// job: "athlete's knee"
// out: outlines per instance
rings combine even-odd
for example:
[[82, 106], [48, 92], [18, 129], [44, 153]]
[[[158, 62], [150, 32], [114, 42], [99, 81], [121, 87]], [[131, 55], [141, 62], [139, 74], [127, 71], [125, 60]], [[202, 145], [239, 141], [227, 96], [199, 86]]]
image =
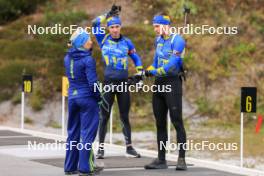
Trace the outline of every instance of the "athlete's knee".
[[125, 122], [129, 121], [129, 112], [127, 111], [120, 111], [120, 116], [121, 120]]
[[176, 130], [179, 131], [185, 130], [184, 127], [183, 121], [181, 118], [180, 120], [176, 120], [172, 121], [172, 123]]
[[163, 122], [160, 122], [156, 121], [156, 126], [157, 130], [162, 130], [166, 131], [167, 130], [163, 130], [167, 128], [167, 124]]
[[99, 123], [100, 127], [104, 127], [107, 126], [108, 120], [107, 118], [102, 117], [101, 119], [100, 117]]

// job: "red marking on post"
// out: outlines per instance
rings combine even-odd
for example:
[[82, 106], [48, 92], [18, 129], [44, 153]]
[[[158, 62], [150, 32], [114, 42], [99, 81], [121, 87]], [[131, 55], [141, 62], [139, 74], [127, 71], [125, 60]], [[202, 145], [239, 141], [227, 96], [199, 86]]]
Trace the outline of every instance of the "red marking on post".
[[263, 119], [261, 115], [258, 115], [258, 120], [256, 126], [256, 133], [259, 133], [262, 123]]

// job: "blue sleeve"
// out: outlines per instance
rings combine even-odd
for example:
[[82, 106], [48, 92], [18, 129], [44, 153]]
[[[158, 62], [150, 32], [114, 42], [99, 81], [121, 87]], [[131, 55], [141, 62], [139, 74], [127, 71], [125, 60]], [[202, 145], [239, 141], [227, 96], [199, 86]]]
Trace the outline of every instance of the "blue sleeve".
[[181, 36], [177, 35], [177, 37], [176, 35], [172, 44], [172, 54], [169, 59], [169, 62], [163, 66], [158, 68], [157, 69], [152, 71], [152, 74], [157, 75], [167, 74], [170, 70], [172, 68], [176, 67], [177, 71], [180, 71], [181, 68], [183, 63], [181, 57], [181, 55], [185, 47], [185, 42], [183, 38]]
[[128, 47], [128, 54], [133, 61], [135, 65], [137, 70], [143, 69], [143, 68], [140, 56], [138, 54], [136, 51], [136, 50], [131, 40], [126, 38], [127, 43]]
[[158, 58], [156, 53], [155, 52], [152, 65], [150, 65], [147, 69], [147, 70], [151, 71], [155, 71], [153, 70], [157, 69], [158, 65]]
[[64, 70], [65, 76], [66, 74], [66, 59], [67, 55], [66, 54], [63, 60]]
[[[185, 48], [185, 41], [180, 35], [176, 35], [173, 41], [172, 48], [172, 54], [170, 58], [170, 61], [171, 59], [174, 65], [175, 65], [177, 70], [180, 71], [181, 68], [183, 64], [181, 56]], [[165, 72], [167, 73], [167, 70], [170, 68], [166, 68], [167, 67], [169, 67], [165, 65]]]
[[[158, 57], [156, 53], [156, 51], [153, 58], [153, 61], [152, 65], [148, 67], [148, 70], [153, 70], [157, 69], [158, 65]], [[158, 38], [156, 38], [155, 41], [154, 46], [156, 50], [158, 39]]]
[[103, 41], [106, 36], [106, 34], [105, 33], [101, 33], [100, 27], [101, 29], [101, 24], [106, 21], [106, 14], [103, 15], [101, 15], [97, 17], [92, 21], [92, 25], [95, 31], [98, 31], [94, 34], [95, 36], [97, 41], [101, 48], [101, 46]]
[[158, 67], [158, 58], [156, 52], [155, 52], [152, 65], [155, 69]]
[[69, 68], [68, 64], [69, 66], [68, 62], [69, 58], [68, 53], [66, 56], [65, 54], [64, 61], [65, 74], [68, 78], [68, 72], [67, 74], [68, 71], [68, 66]]
[[172, 50], [173, 54], [180, 55], [181, 55], [184, 50], [185, 46], [185, 41], [180, 35], [176, 35], [178, 36], [175, 36], [174, 41], [173, 39]]
[[86, 67], [85, 71], [86, 73], [86, 77], [88, 81], [89, 85], [91, 91], [94, 92], [94, 95], [97, 99], [100, 98], [100, 93], [98, 88], [96, 86], [96, 90], [94, 90], [95, 86], [96, 83], [97, 85], [97, 79], [98, 81], [97, 77], [96, 68], [96, 63], [94, 59], [92, 58], [85, 58], [86, 62]]

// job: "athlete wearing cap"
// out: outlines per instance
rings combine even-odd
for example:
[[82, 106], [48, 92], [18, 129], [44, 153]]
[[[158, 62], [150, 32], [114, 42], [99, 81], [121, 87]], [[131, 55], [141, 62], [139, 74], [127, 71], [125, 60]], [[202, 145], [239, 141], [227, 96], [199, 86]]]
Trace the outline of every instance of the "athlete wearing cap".
[[[125, 36], [121, 35], [121, 21], [116, 12], [117, 6], [114, 5], [109, 13], [102, 15], [98, 17], [93, 20], [93, 27], [100, 28], [102, 23], [106, 22], [109, 33], [107, 34], [94, 34], [101, 49], [103, 60], [105, 66], [104, 71], [104, 85], [117, 85], [124, 84], [128, 79], [128, 63], [129, 57], [133, 61], [136, 68], [138, 72], [142, 71], [142, 65], [141, 60], [131, 40]], [[108, 104], [104, 104], [100, 107], [109, 107], [109, 109], [101, 108], [101, 116], [99, 128], [99, 140], [100, 146], [98, 151], [97, 158], [102, 159], [104, 158], [104, 146], [103, 146], [107, 130], [107, 124], [110, 116], [111, 110], [115, 97], [117, 97], [117, 101], [119, 109], [121, 122], [122, 122], [123, 133], [125, 138], [126, 148], [126, 154], [131, 157], [141, 157], [132, 146], [131, 135], [131, 128], [129, 120], [130, 98], [130, 94], [128, 91], [120, 92], [114, 90], [109, 92], [105, 92], [103, 96], [105, 100], [103, 103], [107, 102]]]
[[183, 146], [186, 142], [186, 134], [183, 122], [182, 115], [182, 81], [179, 75], [181, 71], [182, 63], [182, 54], [184, 50], [185, 46], [185, 40], [179, 35], [174, 35], [170, 34], [169, 30], [171, 22], [169, 16], [165, 15], [156, 15], [153, 19], [153, 26], [155, 31], [157, 35], [155, 42], [155, 49], [156, 49], [152, 65], [148, 69], [145, 73], [147, 77], [148, 76], [155, 76], [155, 83], [157, 86], [170, 85], [171, 87], [171, 92], [154, 92], [152, 100], [153, 110], [156, 122], [157, 133], [158, 153], [158, 158], [149, 164], [145, 166], [145, 169], [167, 169], [166, 156], [165, 158], [166, 153], [165, 146], [168, 139], [167, 128], [167, 114], [169, 110], [171, 121], [176, 130], [177, 134], [177, 141], [179, 148], [178, 162], [176, 168], [178, 170], [185, 170], [187, 169], [185, 161], [185, 151]]

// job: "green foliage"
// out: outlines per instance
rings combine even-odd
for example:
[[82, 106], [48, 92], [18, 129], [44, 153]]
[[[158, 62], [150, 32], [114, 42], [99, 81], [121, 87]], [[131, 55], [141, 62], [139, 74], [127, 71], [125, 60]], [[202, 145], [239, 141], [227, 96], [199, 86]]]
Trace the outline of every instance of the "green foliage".
[[198, 110], [201, 114], [214, 115], [218, 113], [218, 109], [214, 103], [210, 101], [210, 100], [205, 97], [200, 97], [196, 100], [196, 104], [198, 108]]
[[154, 1], [148, 0], [137, 0], [134, 2], [134, 6], [138, 9], [139, 13], [137, 14], [142, 14], [142, 17], [150, 21], [151, 19], [152, 21], [153, 16], [161, 12], [166, 13], [173, 19], [183, 19], [184, 13], [184, 5], [185, 5], [191, 9], [191, 14], [196, 15], [198, 10], [196, 4], [190, 1], [178, 0], [158, 0]]
[[[48, 92], [59, 91], [62, 83], [59, 81], [64, 73], [63, 66], [63, 58], [67, 49], [66, 45], [68, 40], [69, 36], [64, 34], [58, 35], [49, 34], [45, 35], [33, 35], [33, 38], [28, 36], [24, 30], [31, 19], [26, 18], [15, 22], [3, 29], [0, 33], [0, 51], [1, 49], [0, 57], [2, 62], [0, 64], [0, 87], [8, 89], [2, 92], [3, 94], [0, 99], [5, 100], [13, 96], [9, 91], [16, 89], [20, 84], [22, 73], [26, 72], [30, 74], [33, 74], [34, 78], [39, 79], [39, 76], [44, 77], [48, 80], [44, 86], [46, 89], [51, 90]], [[45, 26], [52, 25], [56, 23], [60, 23], [64, 26], [72, 24], [78, 24], [84, 20], [87, 20], [87, 16], [83, 11], [75, 12], [71, 10], [59, 12], [60, 13], [55, 12], [53, 8], [45, 12], [43, 21], [39, 22], [37, 26]], [[42, 109], [43, 99], [38, 99], [38, 93], [32, 97], [31, 102], [33, 109], [38, 110]]]
[[168, 0], [158, 0], [154, 1], [150, 0], [135, 0], [133, 5], [137, 10], [138, 14], [142, 14], [141, 15], [144, 20], [152, 20], [153, 16], [158, 13], [161, 12], [166, 12], [167, 10], [168, 4], [169, 6]]
[[192, 65], [192, 63], [194, 60], [193, 52], [192, 51], [188, 51], [186, 55], [185, 53], [184, 59], [184, 63], [188, 66]]
[[219, 64], [223, 66], [223, 67], [227, 69], [229, 65], [231, 57], [230, 59], [230, 56], [228, 52], [224, 52], [222, 55], [221, 57], [220, 55], [220, 58], [218, 62]]
[[252, 13], [249, 20], [250, 20], [250, 24], [255, 28], [263, 35], [264, 33], [264, 18], [262, 13], [262, 15], [254, 11], [253, 13], [252, 11]]
[[263, 115], [264, 113], [264, 103], [261, 103], [264, 101], [260, 101], [262, 102], [257, 105], [257, 109], [258, 113]]
[[234, 54], [238, 55], [239, 57], [244, 56], [252, 56], [250, 55], [256, 51], [256, 47], [254, 43], [240, 43], [236, 46], [235, 46], [234, 50]]
[[7, 89], [3, 90], [2, 90], [0, 94], [0, 102], [2, 102], [8, 100], [12, 97], [12, 92], [9, 90], [5, 90]]
[[88, 18], [87, 14], [85, 12], [81, 11], [70, 11], [56, 12], [48, 11], [45, 15], [44, 20], [44, 24], [51, 26], [52, 25], [58, 23], [56, 24], [69, 25], [76, 25], [83, 20], [87, 20]]
[[33, 92], [30, 96], [29, 103], [34, 111], [38, 111], [42, 110], [43, 106], [45, 102], [44, 95], [44, 91], [40, 86], [37, 81], [37, 83], [34, 83], [33, 88]]
[[224, 130], [234, 130], [239, 129], [239, 126], [236, 124], [229, 121], [225, 121], [220, 119], [214, 118], [210, 118], [209, 120], [205, 121], [204, 121], [200, 124], [205, 127], [208, 127], [213, 129], [218, 128], [220, 128]]
[[46, 0], [8, 0], [10, 1], [4, 0], [0, 0], [0, 10], [1, 8], [0, 15], [0, 24], [3, 24], [16, 19], [20, 16], [23, 15], [27, 15], [34, 12], [36, 9], [38, 5], [43, 4]]
[[47, 126], [57, 129], [60, 129], [61, 127], [61, 125], [56, 121], [52, 120], [48, 122]]
[[21, 95], [20, 90], [19, 92], [15, 93], [12, 98], [11, 101], [13, 105], [17, 105], [17, 104], [21, 103]]
[[34, 122], [31, 118], [27, 117], [25, 117], [24, 122], [24, 123], [29, 124], [33, 124]]
[[168, 8], [169, 14], [172, 17], [178, 19], [182, 19], [184, 16], [184, 6], [188, 7], [189, 9], [190, 7], [191, 13], [192, 15], [196, 15], [198, 11], [196, 4], [194, 4], [194, 3], [190, 1], [180, 0], [167, 0], [167, 1], [169, 5], [167, 8]]
[[12, 88], [17, 87], [19, 86], [21, 81], [21, 77], [23, 73], [28, 74], [34, 74], [35, 73], [33, 68], [34, 66], [34, 64], [28, 64], [28, 62], [27, 61], [15, 60], [10, 60], [6, 62], [0, 67], [0, 87], [3, 89], [7, 89], [12, 90]]
[[[53, 27], [56, 25], [62, 27], [60, 28], [66, 27], [70, 27], [70, 25], [77, 25], [72, 27], [73, 31], [74, 30], [81, 25], [78, 25], [82, 22], [87, 20], [88, 19], [88, 15], [85, 12], [81, 11], [74, 11], [71, 10], [67, 11], [57, 12], [51, 11], [47, 11], [44, 16], [43, 22], [41, 22], [41, 26], [48, 27]], [[42, 41], [52, 41], [57, 43], [59, 42], [64, 45], [61, 46], [66, 46], [67, 43], [69, 39], [70, 35], [60, 34], [55, 35], [50, 33], [48, 34], [40, 35], [36, 36]], [[65, 32], [74, 32], [69, 30]]]
[[[139, 53], [142, 58], [147, 58], [149, 59], [144, 61], [151, 61], [151, 62], [148, 63], [144, 62], [145, 66], [149, 66], [152, 61], [152, 60], [152, 56], [147, 52], [145, 51], [150, 51], [154, 49], [154, 43], [155, 35], [153, 30], [151, 26], [145, 25], [142, 26], [140, 25], [136, 27], [135, 26], [131, 26], [122, 28], [122, 33], [126, 36], [130, 38], [134, 44], [138, 53]], [[137, 37], [135, 37], [135, 34], [137, 34]]]
[[12, 59], [31, 60], [35, 60], [43, 58], [51, 58], [58, 57], [63, 55], [63, 46], [60, 45], [56, 43], [42, 41], [40, 40], [20, 40], [12, 41], [4, 40], [0, 40], [0, 48], [2, 52], [0, 53], [0, 57], [7, 59]]
[[237, 97], [234, 102], [234, 107], [232, 108], [236, 109], [240, 109], [240, 97]]

